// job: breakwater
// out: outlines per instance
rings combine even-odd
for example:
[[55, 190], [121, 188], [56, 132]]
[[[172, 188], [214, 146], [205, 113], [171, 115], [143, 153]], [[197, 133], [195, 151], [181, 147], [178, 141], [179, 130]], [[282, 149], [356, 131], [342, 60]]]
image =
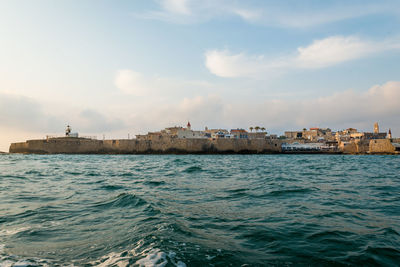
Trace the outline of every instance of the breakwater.
[[66, 137], [64, 138], [54, 138], [38, 140], [29, 140], [25, 142], [16, 143], [12, 143], [9, 150], [10, 153], [58, 154], [190, 154], [232, 154], [236, 153], [251, 154], [280, 153], [281, 149], [282, 141], [278, 140], [256, 139], [191, 139], [169, 138], [162, 138], [158, 140], [142, 140], [130, 139], [108, 140], [98, 140], [82, 138], [76, 138]]

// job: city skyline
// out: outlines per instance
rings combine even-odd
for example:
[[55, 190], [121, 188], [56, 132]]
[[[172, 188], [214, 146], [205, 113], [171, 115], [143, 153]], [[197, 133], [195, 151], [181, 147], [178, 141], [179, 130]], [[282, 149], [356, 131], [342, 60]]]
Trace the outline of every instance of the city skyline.
[[337, 130], [354, 127], [362, 131], [371, 131], [374, 122], [378, 121], [383, 131], [391, 129], [394, 136], [399, 136], [400, 64], [400, 8], [396, 1], [330, 1], [322, 3], [307, 0], [297, 4], [290, 1], [273, 2], [269, 1], [203, 1], [166, 0], [162, 1], [87, 1], [83, 2], [61, 1], [3, 1], [0, 5], [0, 59], [0, 151], [7, 151], [10, 143], [62, 132], [66, 124], [71, 124], [77, 131], [90, 135], [106, 134], [108, 138], [118, 138], [160, 129], [190, 120], [193, 125], [225, 128], [229, 129], [259, 125], [274, 133], [313, 127], [330, 127]]

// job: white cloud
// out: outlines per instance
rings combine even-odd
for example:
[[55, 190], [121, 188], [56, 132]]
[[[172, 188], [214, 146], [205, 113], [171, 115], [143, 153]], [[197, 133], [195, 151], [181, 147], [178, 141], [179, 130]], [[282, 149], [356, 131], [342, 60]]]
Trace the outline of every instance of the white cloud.
[[372, 131], [372, 127], [375, 120], [380, 123], [382, 130], [391, 128], [396, 136], [400, 136], [400, 126], [398, 122], [398, 114], [400, 114], [400, 107], [398, 103], [400, 99], [400, 82], [393, 81], [380, 85], [374, 86], [368, 90], [361, 92], [348, 90], [325, 97], [296, 100], [275, 99], [253, 102], [227, 102], [217, 95], [198, 96], [189, 98], [184, 98], [177, 104], [168, 104], [154, 107], [144, 114], [138, 113], [130, 120], [135, 122], [135, 127], [142, 130], [154, 130], [173, 125], [182, 125], [189, 119], [195, 129], [202, 129], [206, 126], [232, 128], [258, 125], [266, 127], [271, 132], [280, 133], [284, 130], [290, 130], [301, 129], [305, 127], [331, 127], [334, 131], [350, 127], [355, 127], [361, 130]]
[[296, 59], [300, 67], [311, 68], [316, 68], [325, 67], [347, 61], [354, 59], [360, 58], [379, 51], [386, 48], [377, 43], [365, 41], [353, 36], [346, 37], [338, 36], [335, 36], [315, 41], [310, 45], [306, 47], [298, 47], [298, 55]]
[[249, 23], [268, 26], [291, 28], [306, 28], [375, 14], [398, 14], [399, 10], [398, 4], [387, 1], [382, 1], [378, 4], [364, 2], [359, 4], [349, 3], [345, 5], [336, 2], [328, 3], [321, 7], [316, 6], [312, 8], [306, 3], [302, 6], [296, 5], [288, 5], [283, 2], [271, 4], [266, 2], [256, 3], [252, 3], [248, 1], [210, 0], [204, 0], [200, 1], [192, 0], [157, 0], [161, 9], [148, 11], [141, 14], [136, 14], [137, 17], [148, 19], [153, 19], [177, 23], [191, 23], [208, 21], [215, 18], [228, 17], [238, 17]]
[[230, 8], [226, 9], [233, 13], [237, 15], [246, 21], [253, 22], [257, 22], [262, 16], [262, 15], [261, 11], [242, 8], [237, 8], [233, 7], [235, 8]]
[[[206, 126], [227, 128], [246, 127], [257, 125], [266, 127], [269, 132], [281, 134], [283, 130], [293, 130], [311, 127], [330, 127], [334, 130], [355, 127], [359, 129], [372, 131], [373, 122], [378, 121], [383, 131], [392, 128], [393, 136], [400, 136], [400, 128], [398, 116], [400, 112], [400, 81], [391, 81], [381, 85], [376, 85], [367, 90], [358, 92], [353, 90], [348, 90], [324, 97], [309, 98], [300, 100], [276, 99], [260, 99], [256, 101], [230, 101], [217, 94], [201, 94], [191, 97], [181, 97], [179, 102], [162, 102], [156, 105], [153, 99], [146, 100], [140, 105], [124, 104], [125, 111], [110, 109], [103, 110], [85, 109], [76, 111], [66, 105], [65, 109], [69, 110], [68, 121], [64, 117], [59, 115], [52, 117], [41, 111], [41, 106], [36, 100], [9, 96], [0, 95], [0, 100], [4, 100], [0, 106], [0, 150], [7, 150], [10, 142], [22, 141], [33, 138], [42, 138], [47, 134], [55, 133], [63, 134], [65, 123], [71, 123], [73, 130], [86, 135], [100, 135], [105, 131], [108, 138], [126, 138], [127, 133], [135, 134], [158, 130], [169, 126], [184, 125], [189, 119], [195, 129], [202, 129]], [[14, 104], [17, 108], [18, 112], [11, 111]], [[5, 104], [9, 102], [10, 110]]]
[[160, 2], [162, 6], [166, 11], [183, 15], [189, 15], [191, 12], [188, 5], [188, 1], [186, 0], [164, 0]]
[[64, 103], [62, 107], [50, 108], [44, 103], [37, 99], [15, 94], [0, 92], [0, 151], [7, 151], [11, 142], [21, 142], [27, 139], [43, 138], [47, 135], [63, 135], [64, 127], [69, 123], [73, 126], [73, 130], [85, 134], [93, 133], [93, 134], [113, 131], [126, 127], [119, 115], [114, 116], [107, 116], [101, 113], [105, 111], [103, 107], [101, 112], [93, 109], [80, 109], [73, 106], [73, 103]]
[[34, 131], [43, 128], [48, 128], [53, 120], [52, 116], [48, 115], [43, 109], [42, 105], [34, 99], [24, 96], [13, 94], [0, 92], [0, 125], [9, 127], [9, 128], [30, 130]]
[[151, 81], [147, 79], [140, 73], [132, 70], [126, 69], [124, 70], [119, 70], [116, 75], [115, 80], [115, 84], [117, 88], [126, 93], [132, 94], [140, 96], [145, 94], [150, 89], [151, 85]]
[[244, 53], [234, 54], [227, 50], [210, 50], [205, 53], [205, 64], [211, 73], [221, 77], [248, 77], [259, 78], [272, 76], [271, 75], [274, 70], [274, 73], [281, 68], [289, 66], [289, 63], [287, 59], [274, 59], [268, 60], [264, 55], [254, 56], [248, 55]]
[[259, 78], [268, 77], [273, 74], [291, 69], [302, 68], [322, 68], [327, 67], [344, 62], [372, 55], [381, 52], [393, 49], [400, 49], [400, 43], [395, 39], [385, 40], [380, 42], [364, 40], [355, 36], [334, 36], [319, 40], [316, 40], [308, 46], [304, 47], [299, 47], [295, 53], [279, 58], [269, 58], [264, 55], [260, 55], [256, 56], [243, 53], [234, 54], [226, 50], [210, 50], [205, 53], [205, 64], [211, 73], [221, 77], [255, 77]]
[[80, 131], [87, 132], [109, 132], [125, 128], [125, 125], [121, 118], [118, 117], [110, 118], [106, 116], [98, 111], [91, 109], [85, 109], [81, 111], [75, 119], [75, 124]]
[[133, 70], [125, 69], [117, 71], [114, 80], [115, 86], [122, 92], [126, 94], [143, 97], [146, 96], [174, 96], [177, 94], [181, 96], [183, 91], [186, 94], [191, 94], [191, 91], [197, 91], [201, 90], [203, 92], [213, 87], [211, 83], [199, 80], [185, 80], [163, 77], [156, 75], [148, 76]]

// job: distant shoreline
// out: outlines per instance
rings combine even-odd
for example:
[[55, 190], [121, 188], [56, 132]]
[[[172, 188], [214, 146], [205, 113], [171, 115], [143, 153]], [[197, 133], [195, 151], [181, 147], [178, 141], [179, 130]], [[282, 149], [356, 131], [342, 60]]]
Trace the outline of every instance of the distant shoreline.
[[345, 151], [336, 149], [322, 150], [282, 150], [283, 140], [253, 139], [215, 139], [163, 138], [156, 140], [119, 139], [115, 140], [100, 140], [70, 137], [57, 138], [34, 140], [29, 140], [25, 142], [16, 143], [12, 143], [10, 147], [9, 153], [32, 154], [85, 154], [90, 155], [94, 154], [107, 155], [117, 154], [160, 155], [174, 154], [179, 155], [194, 154], [192, 155], [229, 154], [307, 154], [339, 154], [362, 155], [398, 155], [399, 151], [380, 150], [354, 149]]

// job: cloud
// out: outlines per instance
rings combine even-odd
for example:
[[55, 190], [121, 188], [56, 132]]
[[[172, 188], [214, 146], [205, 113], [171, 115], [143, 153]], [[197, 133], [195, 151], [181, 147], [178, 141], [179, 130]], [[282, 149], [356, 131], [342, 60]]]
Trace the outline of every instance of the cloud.
[[215, 19], [234, 17], [238, 17], [246, 22], [259, 25], [288, 28], [307, 28], [375, 14], [398, 14], [399, 8], [396, 2], [386, 1], [382, 1], [378, 4], [371, 2], [365, 1], [358, 3], [347, 3], [344, 5], [339, 2], [327, 2], [322, 5], [311, 5], [307, 2], [300, 5], [291, 4], [289, 5], [284, 2], [271, 4], [266, 1], [256, 3], [248, 1], [210, 0], [204, 0], [200, 1], [192, 0], [158, 0], [158, 9], [145, 12], [141, 14], [136, 14], [137, 18], [152, 19], [176, 23], [200, 23]]
[[351, 60], [368, 56], [371, 54], [377, 53], [391, 49], [400, 48], [400, 46], [396, 46], [396, 42], [392, 41], [375, 42], [363, 40], [354, 36], [345, 37], [341, 36], [335, 36], [315, 41], [310, 45], [306, 47], [298, 47], [298, 54], [295, 60], [299, 67], [312, 68], [318, 68], [325, 67]]
[[138, 131], [143, 132], [146, 130], [158, 130], [170, 126], [178, 125], [183, 126], [188, 121], [195, 124], [198, 127], [203, 127], [206, 125], [218, 125], [223, 121], [224, 107], [222, 99], [218, 95], [212, 94], [203, 96], [183, 97], [178, 103], [170, 104], [172, 103], [158, 105], [144, 111], [136, 113], [133, 117], [130, 118], [130, 121], [134, 122], [133, 128], [137, 129]]
[[49, 106], [37, 99], [15, 94], [0, 92], [0, 151], [7, 151], [11, 142], [19, 142], [34, 138], [43, 138], [47, 135], [62, 135], [67, 123], [71, 123], [73, 130], [79, 131], [79, 133], [99, 133], [115, 131], [120, 129], [124, 129], [126, 126], [121, 116], [113, 114], [109, 117], [94, 109], [81, 109], [74, 107], [67, 103], [61, 108], [57, 110], [45, 108]]
[[221, 77], [258, 77], [256, 78], [268, 77], [276, 73], [286, 71], [292, 69], [322, 68], [332, 66], [344, 62], [365, 57], [389, 50], [400, 49], [400, 42], [396, 39], [390, 39], [379, 42], [375, 41], [364, 40], [355, 36], [333, 36], [320, 40], [316, 40], [308, 46], [304, 47], [299, 47], [296, 52], [279, 58], [269, 58], [264, 55], [248, 55], [244, 53], [234, 54], [227, 50], [210, 50], [205, 52], [205, 64], [211, 73]]
[[130, 94], [139, 95], [137, 96], [143, 95], [148, 91], [151, 86], [151, 81], [145, 78], [141, 73], [133, 71], [134, 70], [125, 69], [123, 70], [119, 70], [116, 74], [115, 79], [115, 83], [116, 87], [120, 89], [123, 92]]
[[264, 102], [251, 105], [245, 104], [239, 106], [233, 106], [225, 112], [234, 118], [236, 122], [244, 124], [248, 121], [254, 123], [263, 124], [270, 129], [282, 129], [280, 130], [301, 129], [304, 127], [332, 127], [332, 129], [341, 129], [349, 127], [358, 127], [362, 130], [372, 130], [373, 122], [378, 121], [386, 128], [392, 127], [400, 136], [400, 127], [398, 124], [398, 114], [400, 114], [400, 106], [397, 104], [400, 98], [400, 82], [396, 81], [392, 81], [381, 85], [377, 85], [364, 92], [356, 92], [352, 90], [348, 90], [325, 97], [301, 100], [268, 100]]
[[357, 4], [347, 2], [345, 5], [338, 2], [325, 3], [320, 7], [310, 7], [309, 5], [297, 6], [296, 5], [279, 7], [280, 6], [262, 9], [262, 14], [256, 22], [257, 24], [286, 28], [298, 28], [302, 29], [309, 28], [361, 17], [378, 14], [397, 15], [399, 11], [398, 7], [394, 2], [393, 4], [388, 1], [382, 1], [380, 4], [364, 2]]
[[398, 116], [400, 112], [400, 81], [390, 81], [384, 84], [372, 86], [369, 90], [360, 91], [348, 90], [327, 96], [303, 99], [262, 99], [250, 101], [233, 102], [215, 93], [183, 97], [177, 102], [166, 101], [155, 104], [153, 100], [144, 101], [143, 105], [124, 104], [125, 110], [102, 109], [101, 111], [94, 109], [83, 109], [77, 110], [66, 105], [64, 110], [68, 111], [66, 119], [64, 111], [60, 114], [54, 111], [49, 115], [43, 109], [41, 103], [33, 99], [9, 94], [0, 93], [0, 150], [7, 150], [10, 142], [22, 141], [33, 138], [42, 138], [47, 134], [57, 133], [62, 135], [66, 123], [70, 123], [74, 130], [82, 134], [97, 134], [107, 133], [107, 138], [126, 138], [127, 133], [136, 134], [159, 130], [165, 127], [177, 125], [184, 126], [189, 119], [194, 129], [202, 129], [206, 126], [214, 128], [221, 127], [229, 129], [240, 127], [245, 128], [256, 125], [266, 127], [268, 132], [280, 134], [285, 130], [294, 130], [311, 127], [331, 127], [334, 131], [350, 127], [354, 127], [361, 130], [372, 131], [374, 121], [378, 121], [383, 131], [392, 128], [393, 136], [400, 136], [400, 128]]
[[227, 50], [210, 50], [205, 52], [205, 64], [210, 72], [217, 76], [230, 78], [237, 77], [250, 77], [257, 78], [265, 77], [266, 75], [270, 76], [272, 71], [281, 69], [281, 68], [289, 66], [289, 60], [283, 59], [275, 59], [267, 60], [264, 55], [255, 56], [244, 54], [246, 53], [233, 54]]
[[299, 100], [277, 99], [262, 100], [254, 102], [229, 102], [216, 94], [183, 98], [179, 103], [155, 106], [143, 113], [138, 113], [129, 120], [136, 124], [131, 126], [143, 133], [147, 130], [156, 130], [175, 125], [184, 125], [189, 119], [194, 129], [202, 129], [206, 126], [228, 128], [247, 127], [257, 125], [266, 127], [269, 132], [280, 134], [286, 130], [294, 130], [312, 127], [331, 127], [334, 131], [350, 127], [354, 127], [366, 131], [372, 131], [373, 123], [377, 120], [385, 132], [389, 127], [396, 136], [400, 136], [400, 127], [398, 123], [398, 116], [400, 109], [398, 102], [400, 98], [400, 81], [391, 81], [381, 85], [376, 85], [367, 90], [359, 92], [350, 89], [324, 97], [311, 98]]
[[84, 132], [98, 133], [101, 132], [109, 132], [125, 128], [125, 124], [122, 119], [117, 117], [109, 118], [101, 113], [95, 110], [91, 109], [85, 109], [79, 113], [78, 117], [76, 120], [76, 128]]
[[233, 8], [228, 9], [231, 13], [236, 15], [243, 19], [244, 20], [250, 22], [257, 22], [262, 16], [262, 12], [259, 10], [246, 9], [244, 8], [233, 7]]
[[191, 12], [188, 6], [188, 1], [186, 0], [165, 0], [160, 2], [162, 6], [166, 11], [178, 14], [185, 15], [189, 15]]
[[196, 91], [200, 90], [203, 92], [213, 87], [213, 84], [205, 81], [197, 80], [185, 80], [163, 77], [156, 75], [148, 76], [136, 71], [128, 69], [118, 70], [115, 75], [114, 82], [115, 86], [122, 92], [125, 94], [144, 97], [148, 97], [150, 96], [154, 99], [155, 96], [162, 97], [168, 96], [170, 97], [178, 95], [179, 97], [183, 93], [190, 94], [189, 90]]
[[39, 130], [45, 128], [49, 128], [53, 120], [52, 116], [49, 115], [44, 112], [42, 107], [39, 102], [31, 98], [19, 95], [4, 93], [0, 93], [0, 125], [15, 129], [31, 130], [32, 131]]

